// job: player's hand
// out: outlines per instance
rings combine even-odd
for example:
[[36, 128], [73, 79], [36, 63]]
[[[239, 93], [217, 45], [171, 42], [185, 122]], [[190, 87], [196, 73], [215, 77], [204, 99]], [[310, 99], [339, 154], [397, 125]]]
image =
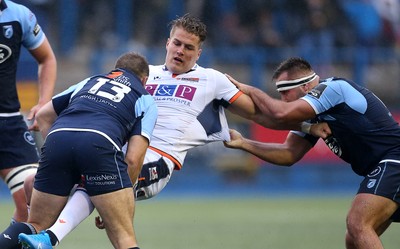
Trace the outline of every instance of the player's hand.
[[95, 224], [98, 229], [105, 229], [105, 225], [103, 221], [100, 216], [96, 216], [98, 217], [95, 217]]
[[321, 137], [319, 138], [325, 139], [331, 135], [332, 134], [331, 130], [329, 126], [326, 122], [324, 122], [320, 123], [312, 124], [310, 130], [310, 134], [316, 137]]
[[244, 139], [243, 136], [239, 132], [233, 129], [230, 129], [229, 131], [231, 140], [229, 141], [224, 141], [224, 146], [228, 148], [241, 148]]
[[225, 74], [226, 76], [238, 89], [246, 94], [250, 93], [249, 92], [249, 90], [248, 90], [250, 86], [247, 85], [236, 80], [231, 76], [227, 74]]
[[36, 114], [42, 106], [40, 105], [34, 105], [36, 106], [32, 107], [27, 117], [27, 120], [32, 123], [28, 126], [28, 130], [33, 131], [39, 131], [39, 128], [37, 123], [35, 119], [35, 116]]

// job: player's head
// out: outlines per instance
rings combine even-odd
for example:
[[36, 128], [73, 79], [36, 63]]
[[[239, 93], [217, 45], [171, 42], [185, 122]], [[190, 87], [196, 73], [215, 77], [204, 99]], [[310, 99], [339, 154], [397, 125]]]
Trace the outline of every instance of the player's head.
[[288, 59], [284, 61], [278, 66], [273, 75], [272, 79], [275, 83], [278, 91], [281, 95], [281, 99], [288, 102], [296, 100], [302, 97], [316, 85], [317, 85], [319, 80], [319, 76], [315, 74], [310, 64], [306, 60], [297, 57], [293, 57]]
[[137, 53], [133, 52], [127, 52], [119, 57], [116, 62], [115, 64], [115, 68], [121, 68], [127, 70], [128, 70], [133, 73], [140, 78], [144, 86], [145, 82], [146, 83], [149, 73], [149, 66], [147, 60], [141, 55]]
[[207, 32], [205, 24], [195, 17], [194, 17], [189, 14], [185, 14], [185, 15], [174, 20], [170, 24], [170, 36], [167, 41], [166, 46], [167, 53], [166, 54], [166, 66], [171, 73], [179, 74], [187, 72], [193, 67], [200, 56], [202, 51], [201, 47], [207, 36]]

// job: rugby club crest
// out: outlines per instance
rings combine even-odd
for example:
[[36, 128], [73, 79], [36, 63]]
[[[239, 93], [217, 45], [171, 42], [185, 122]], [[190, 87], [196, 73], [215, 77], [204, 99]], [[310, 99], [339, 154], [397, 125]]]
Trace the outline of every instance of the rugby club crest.
[[10, 39], [13, 35], [13, 29], [12, 25], [7, 25], [3, 26], [3, 33], [4, 37], [7, 37], [5, 38]]

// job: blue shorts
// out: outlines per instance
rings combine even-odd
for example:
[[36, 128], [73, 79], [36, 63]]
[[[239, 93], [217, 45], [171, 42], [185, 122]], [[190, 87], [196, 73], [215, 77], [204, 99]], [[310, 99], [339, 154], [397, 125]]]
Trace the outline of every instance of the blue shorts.
[[74, 185], [78, 183], [85, 188], [89, 196], [104, 194], [132, 186], [127, 170], [127, 165], [124, 160], [124, 155], [122, 151], [118, 150], [105, 138], [97, 133], [89, 132], [63, 131], [59, 131], [53, 133], [48, 136], [42, 148], [42, 152], [40, 157], [39, 166], [35, 179], [34, 186], [37, 190], [47, 193], [63, 196], [68, 196]]
[[0, 169], [12, 168], [23, 165], [35, 163], [38, 163], [38, 153], [35, 141], [28, 128], [22, 116], [4, 117], [0, 117]]
[[[388, 198], [400, 205], [400, 161], [387, 159], [380, 162], [364, 179], [361, 183], [359, 188], [358, 193], [368, 193]], [[400, 208], [392, 215], [392, 220], [395, 222], [400, 222]]]

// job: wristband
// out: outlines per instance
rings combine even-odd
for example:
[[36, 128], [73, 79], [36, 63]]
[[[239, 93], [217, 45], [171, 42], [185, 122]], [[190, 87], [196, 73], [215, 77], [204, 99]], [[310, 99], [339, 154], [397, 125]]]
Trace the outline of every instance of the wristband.
[[313, 124], [306, 122], [302, 122], [301, 125], [301, 131], [307, 134], [310, 134], [311, 125]]

